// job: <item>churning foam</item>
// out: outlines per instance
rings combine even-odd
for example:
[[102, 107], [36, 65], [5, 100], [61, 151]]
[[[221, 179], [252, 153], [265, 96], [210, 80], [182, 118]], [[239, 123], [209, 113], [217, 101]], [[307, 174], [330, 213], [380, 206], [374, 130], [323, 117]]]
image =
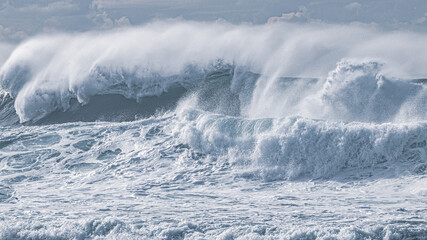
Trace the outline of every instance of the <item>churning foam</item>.
[[419, 123], [403, 124], [389, 123], [379, 124], [354, 122], [350, 123], [315, 120], [298, 117], [278, 118], [274, 119], [268, 118], [253, 120], [221, 115], [183, 108], [178, 111], [179, 123], [175, 126], [173, 132], [197, 151], [210, 155], [231, 163], [231, 165], [243, 171], [242, 175], [248, 177], [260, 177], [267, 180], [292, 179], [303, 177], [315, 178], [332, 176], [346, 169], [371, 169], [375, 175], [385, 175], [389, 177], [407, 173], [419, 174], [423, 172], [426, 166], [427, 138], [426, 130], [427, 122]]

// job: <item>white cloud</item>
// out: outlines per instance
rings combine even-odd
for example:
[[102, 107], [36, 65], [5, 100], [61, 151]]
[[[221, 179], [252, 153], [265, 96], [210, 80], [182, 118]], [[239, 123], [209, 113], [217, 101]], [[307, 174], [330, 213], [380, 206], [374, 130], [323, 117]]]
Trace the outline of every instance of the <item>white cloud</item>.
[[71, 1], [73, 0], [64, 0], [62, 1], [58, 1], [48, 4], [47, 6], [42, 8], [41, 10], [47, 11], [51, 11], [66, 10], [74, 9], [77, 6]]
[[127, 7], [133, 5], [140, 5], [144, 4], [149, 5], [157, 5], [162, 2], [166, 2], [163, 0], [154, 1], [156, 0], [93, 0], [91, 5], [92, 7], [101, 8], [116, 8]]
[[306, 7], [303, 6], [298, 9], [300, 10], [296, 12], [282, 13], [283, 14], [279, 17], [270, 17], [267, 21], [268, 23], [272, 23], [286, 21], [290, 21], [296, 19], [308, 20], [309, 18]]
[[117, 26], [121, 27], [123, 26], [127, 26], [131, 25], [129, 19], [126, 17], [124, 16], [120, 18], [115, 20], [116, 27]]
[[422, 24], [426, 22], [427, 22], [427, 13], [425, 13], [424, 16], [421, 17], [415, 20], [415, 23], [418, 24]]
[[28, 37], [28, 36], [25, 32], [21, 31], [17, 31], [7, 27], [0, 25], [0, 40], [5, 41], [19, 41], [24, 39]]
[[91, 17], [93, 22], [99, 27], [105, 29], [112, 28], [113, 26], [113, 20], [107, 16], [109, 15], [104, 11], [100, 13], [96, 13]]
[[353, 10], [360, 9], [362, 5], [360, 3], [356, 2], [353, 2], [347, 5], [346, 6], [345, 8], [349, 10]]
[[56, 15], [45, 20], [43, 26], [43, 32], [54, 32], [58, 31], [58, 28], [60, 25], [61, 24], [60, 21]]
[[[215, 1], [199, 0], [92, 0], [91, 6], [97, 8], [102, 9], [106, 9], [113, 8], [120, 9], [138, 6], [149, 7], [156, 7], [175, 8], [173, 9], [180, 8], [195, 8], [193, 7], [202, 8], [208, 5], [223, 5], [220, 0]], [[237, 0], [223, 0], [227, 6], [232, 6], [239, 3], [240, 1], [233, 3]]]
[[70, 10], [76, 9], [77, 5], [71, 0], [63, 0], [59, 1], [56, 1], [48, 4], [44, 6], [43, 5], [35, 4], [31, 4], [21, 7], [15, 7], [11, 6], [7, 1], [3, 6], [16, 11], [23, 12], [37, 12], [50, 13], [59, 11]]
[[105, 29], [112, 29], [110, 28], [129, 26], [130, 22], [128, 18], [124, 16], [118, 19], [113, 19], [109, 17], [106, 11], [101, 11], [97, 9], [97, 10], [88, 15], [88, 17], [92, 19], [92, 21], [96, 24], [98, 28]]

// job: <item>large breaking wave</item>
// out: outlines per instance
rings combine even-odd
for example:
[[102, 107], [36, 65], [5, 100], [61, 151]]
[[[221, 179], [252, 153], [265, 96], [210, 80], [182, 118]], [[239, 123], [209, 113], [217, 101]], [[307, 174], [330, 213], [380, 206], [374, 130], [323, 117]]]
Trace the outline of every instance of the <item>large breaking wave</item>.
[[[299, 115], [311, 118], [332, 119], [348, 121], [371, 121], [378, 122], [419, 119], [425, 117], [425, 87], [399, 79], [415, 79], [427, 76], [427, 56], [419, 53], [426, 52], [427, 35], [410, 33], [385, 33], [360, 27], [329, 25], [312, 26], [291, 24], [243, 25], [238, 26], [221, 23], [171, 22], [157, 22], [140, 27], [104, 32], [94, 32], [71, 35], [66, 34], [48, 35], [33, 38], [17, 46], [0, 70], [0, 86], [14, 101], [14, 107], [21, 122], [35, 122], [56, 111], [66, 111], [72, 108], [74, 100], [82, 105], [88, 104], [93, 96], [117, 94], [141, 103], [144, 97], [160, 96], [175, 85], [190, 90], [201, 88], [210, 80], [211, 89], [202, 91], [205, 96], [226, 95], [227, 99], [235, 97], [241, 102], [238, 109], [230, 110], [236, 114], [251, 118]], [[230, 80], [216, 84], [215, 77], [221, 78], [227, 69]], [[224, 99], [218, 96], [215, 101]]]

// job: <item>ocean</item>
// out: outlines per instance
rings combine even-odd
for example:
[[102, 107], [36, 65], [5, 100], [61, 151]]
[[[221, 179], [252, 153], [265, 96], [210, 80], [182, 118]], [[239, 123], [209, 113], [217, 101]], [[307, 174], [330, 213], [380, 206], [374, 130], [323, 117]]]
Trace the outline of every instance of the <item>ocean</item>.
[[427, 35], [420, 33], [379, 31], [365, 26], [313, 25], [279, 23], [261, 25], [174, 21], [160, 21], [141, 26], [106, 31], [38, 35], [10, 48], [0, 59], [0, 239], [346, 239], [427, 239], [427, 79]]

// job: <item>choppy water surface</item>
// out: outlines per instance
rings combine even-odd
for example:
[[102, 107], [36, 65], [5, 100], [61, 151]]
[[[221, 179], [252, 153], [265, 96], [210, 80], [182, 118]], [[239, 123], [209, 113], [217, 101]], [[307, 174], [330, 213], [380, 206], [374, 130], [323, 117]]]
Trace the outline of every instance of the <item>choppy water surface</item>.
[[260, 172], [273, 166], [272, 174], [276, 173], [279, 164], [256, 164], [232, 162], [228, 156], [211, 156], [205, 152], [196, 151], [189, 145], [176, 136], [170, 128], [176, 120], [176, 116], [168, 115], [129, 123], [79, 123], [32, 127], [18, 127], [2, 129], [1, 147], [1, 238], [91, 238], [95, 237], [152, 238], [218, 238], [227, 239], [235, 237], [296, 238], [379, 238], [387, 237], [416, 239], [425, 237], [427, 193], [426, 163], [386, 162], [374, 164], [370, 167], [349, 167], [329, 178], [302, 176], [292, 180], [281, 179], [269, 181]]

